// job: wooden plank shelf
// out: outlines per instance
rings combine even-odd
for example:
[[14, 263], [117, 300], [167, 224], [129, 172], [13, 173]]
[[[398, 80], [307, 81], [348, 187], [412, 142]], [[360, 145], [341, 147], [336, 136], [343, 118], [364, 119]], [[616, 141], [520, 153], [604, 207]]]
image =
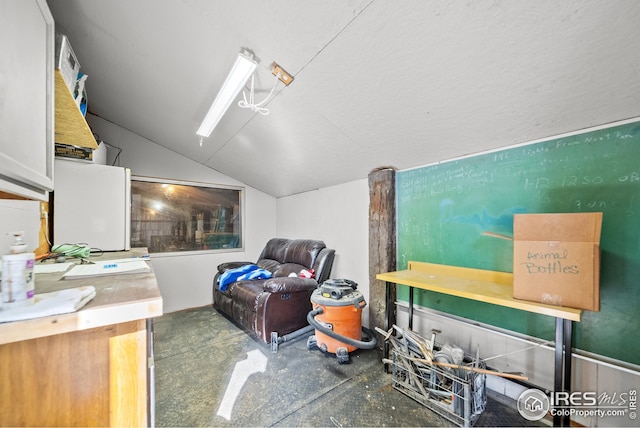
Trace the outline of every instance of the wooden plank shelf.
[[582, 310], [516, 299], [513, 296], [513, 275], [509, 273], [420, 262], [411, 261], [407, 270], [377, 274], [376, 278], [380, 280], [469, 299], [569, 320], [574, 321], [580, 321]]
[[80, 110], [75, 102], [71, 93], [60, 71], [56, 69], [55, 74], [55, 142], [59, 144], [63, 144], [93, 149], [97, 149], [98, 145], [93, 134]]

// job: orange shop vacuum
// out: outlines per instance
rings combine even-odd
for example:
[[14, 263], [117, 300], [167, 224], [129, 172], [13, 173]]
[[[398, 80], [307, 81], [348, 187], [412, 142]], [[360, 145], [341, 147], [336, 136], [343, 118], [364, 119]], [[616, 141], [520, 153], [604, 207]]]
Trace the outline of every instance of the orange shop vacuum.
[[[343, 279], [329, 279], [319, 286], [312, 294], [310, 299], [312, 304], [313, 310], [308, 313], [307, 320], [315, 330], [315, 334], [309, 337], [306, 344], [309, 350], [317, 348], [324, 352], [335, 353], [339, 363], [343, 364], [349, 362], [349, 353], [357, 349], [373, 349], [376, 345], [375, 335], [368, 329], [361, 326], [361, 313], [366, 304], [363, 294], [357, 289], [357, 285], [354, 281]], [[366, 340], [362, 340], [362, 332], [367, 336]]]

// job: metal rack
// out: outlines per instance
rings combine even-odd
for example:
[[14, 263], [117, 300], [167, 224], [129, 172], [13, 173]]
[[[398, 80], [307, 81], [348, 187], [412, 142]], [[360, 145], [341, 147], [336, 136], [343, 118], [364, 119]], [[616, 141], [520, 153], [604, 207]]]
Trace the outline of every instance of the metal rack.
[[486, 369], [485, 363], [480, 359], [464, 354], [460, 348], [455, 356], [447, 346], [441, 346], [434, 341], [435, 333], [430, 342], [409, 330], [403, 330], [394, 325], [394, 329], [399, 333], [396, 337], [388, 333], [385, 338], [392, 343], [391, 359], [383, 361], [391, 366], [393, 387], [433, 411], [459, 426], [470, 427], [476, 422], [486, 407], [486, 374], [478, 372]]

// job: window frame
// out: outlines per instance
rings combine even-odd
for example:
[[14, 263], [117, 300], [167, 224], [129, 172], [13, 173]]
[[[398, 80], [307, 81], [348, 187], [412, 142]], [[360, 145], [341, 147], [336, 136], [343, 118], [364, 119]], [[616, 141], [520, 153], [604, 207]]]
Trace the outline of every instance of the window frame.
[[[155, 257], [168, 257], [194, 255], [213, 254], [240, 252], [245, 252], [245, 195], [246, 191], [244, 186], [238, 186], [196, 181], [171, 179], [155, 177], [132, 175], [130, 181], [144, 182], [156, 184], [165, 184], [206, 188], [238, 191], [240, 236], [239, 243], [239, 247], [210, 249], [179, 251], [153, 252], [149, 249], [149, 254]], [[133, 223], [140, 220], [134, 220], [133, 211], [133, 191], [131, 191], [130, 211], [131, 213], [131, 233], [133, 236]]]

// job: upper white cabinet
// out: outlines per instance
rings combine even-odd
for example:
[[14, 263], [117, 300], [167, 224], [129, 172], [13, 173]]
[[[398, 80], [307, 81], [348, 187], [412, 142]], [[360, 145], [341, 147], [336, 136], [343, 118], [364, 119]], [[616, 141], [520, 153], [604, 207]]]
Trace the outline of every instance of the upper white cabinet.
[[48, 200], [48, 191], [53, 191], [54, 123], [54, 82], [55, 38], [54, 21], [45, 0], [0, 0], [0, 197], [16, 196], [31, 199]]

